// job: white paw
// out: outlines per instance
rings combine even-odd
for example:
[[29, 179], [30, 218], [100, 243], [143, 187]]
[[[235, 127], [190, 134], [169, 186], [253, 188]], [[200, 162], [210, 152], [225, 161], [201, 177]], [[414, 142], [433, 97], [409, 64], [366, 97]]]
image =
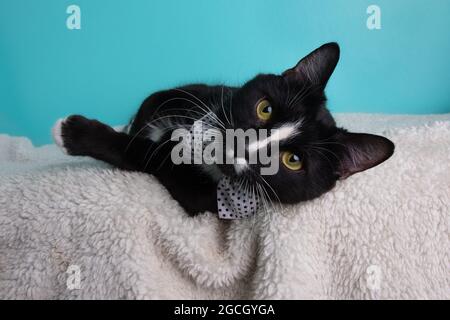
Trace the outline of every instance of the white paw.
[[62, 135], [62, 126], [64, 123], [65, 119], [59, 119], [55, 124], [52, 129], [52, 134], [55, 144], [64, 152], [62, 153], [68, 154], [67, 150], [64, 146], [64, 143]]

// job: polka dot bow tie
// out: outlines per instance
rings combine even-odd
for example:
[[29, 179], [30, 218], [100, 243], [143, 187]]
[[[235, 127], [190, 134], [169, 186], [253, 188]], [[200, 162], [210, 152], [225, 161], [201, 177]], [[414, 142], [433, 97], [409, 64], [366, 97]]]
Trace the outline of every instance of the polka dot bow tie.
[[254, 193], [249, 193], [244, 191], [239, 183], [233, 182], [227, 177], [223, 177], [219, 182], [217, 189], [217, 201], [219, 218], [224, 219], [240, 219], [247, 218], [255, 214], [258, 208], [258, 199]]

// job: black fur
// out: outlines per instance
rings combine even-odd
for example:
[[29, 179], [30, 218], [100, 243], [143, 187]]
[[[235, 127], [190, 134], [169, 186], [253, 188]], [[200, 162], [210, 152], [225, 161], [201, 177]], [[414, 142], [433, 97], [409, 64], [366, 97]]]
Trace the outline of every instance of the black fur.
[[[286, 122], [293, 122], [303, 118], [300, 134], [280, 145], [280, 150], [288, 150], [302, 155], [305, 167], [299, 171], [292, 171], [281, 165], [277, 174], [264, 176], [267, 191], [271, 199], [283, 203], [295, 203], [315, 198], [334, 187], [337, 180], [379, 164], [391, 156], [394, 150], [394, 144], [386, 138], [374, 135], [350, 133], [336, 126], [333, 118], [325, 106], [326, 99], [324, 89], [339, 59], [339, 48], [337, 44], [331, 43], [322, 46], [301, 60], [298, 64], [281, 75], [265, 74], [257, 76], [240, 87], [210, 86], [201, 84], [182, 87], [154, 93], [143, 102], [134, 120], [130, 125], [130, 133], [116, 132], [105, 124], [76, 115], [68, 117], [61, 128], [64, 146], [71, 155], [89, 156], [109, 163], [121, 169], [143, 171], [154, 175], [189, 214], [193, 215], [206, 211], [217, 212], [216, 197], [217, 180], [198, 165], [174, 165], [170, 160], [170, 153], [175, 143], [170, 141], [171, 131], [167, 131], [159, 142], [152, 142], [149, 138], [149, 123], [170, 119], [189, 126], [204, 113], [205, 105], [213, 111], [221, 121], [231, 128], [272, 128]], [[272, 118], [264, 123], [256, 117], [255, 104], [263, 97], [269, 100], [274, 109]], [[252, 165], [250, 172], [245, 173], [248, 183], [263, 183], [258, 173], [258, 165]], [[226, 165], [218, 165], [219, 172], [235, 177], [233, 171]], [[234, 126], [227, 124], [233, 122]]]

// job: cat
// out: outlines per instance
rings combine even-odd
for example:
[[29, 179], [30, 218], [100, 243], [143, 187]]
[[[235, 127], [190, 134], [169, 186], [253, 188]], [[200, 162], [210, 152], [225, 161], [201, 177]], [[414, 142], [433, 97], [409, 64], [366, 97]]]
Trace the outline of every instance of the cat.
[[[394, 153], [394, 144], [385, 137], [363, 133], [352, 133], [337, 126], [326, 105], [325, 87], [339, 60], [340, 49], [337, 43], [326, 43], [303, 58], [293, 67], [280, 74], [260, 74], [239, 87], [199, 84], [193, 84], [154, 93], [144, 101], [125, 132], [120, 132], [96, 120], [91, 120], [79, 115], [73, 115], [57, 121], [53, 129], [54, 142], [70, 155], [91, 157], [125, 170], [142, 171], [154, 175], [188, 214], [193, 216], [206, 211], [218, 213], [226, 200], [234, 203], [224, 218], [238, 218], [232, 207], [244, 205], [256, 199], [257, 207], [253, 203], [252, 211], [272, 203], [291, 204], [316, 198], [333, 188], [338, 180], [378, 165], [389, 158]], [[182, 128], [187, 130], [192, 129], [194, 122], [207, 119], [211, 127], [220, 132], [226, 129], [267, 129], [277, 133], [277, 142], [279, 146], [279, 169], [275, 174], [262, 176], [259, 172], [261, 163], [248, 164], [245, 159], [241, 163], [225, 164], [174, 164], [171, 160], [171, 153], [178, 142], [171, 139], [173, 132]], [[233, 192], [232, 199], [219, 199], [224, 191]], [[241, 192], [244, 200], [236, 198], [235, 192]]]

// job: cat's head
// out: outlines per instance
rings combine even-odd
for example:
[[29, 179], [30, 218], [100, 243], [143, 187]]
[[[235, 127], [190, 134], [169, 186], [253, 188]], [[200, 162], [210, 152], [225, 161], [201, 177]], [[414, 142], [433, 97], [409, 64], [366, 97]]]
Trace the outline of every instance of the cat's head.
[[278, 129], [279, 149], [279, 169], [275, 174], [261, 176], [260, 171], [261, 164], [234, 165], [234, 171], [225, 165], [221, 166], [224, 173], [238, 179], [244, 176], [247, 184], [262, 185], [273, 200], [279, 200], [283, 203], [294, 203], [315, 198], [332, 188], [337, 180], [346, 178], [355, 173], [360, 172], [380, 164], [393, 154], [394, 144], [386, 138], [372, 134], [352, 133], [337, 127], [334, 120], [325, 105], [326, 100], [324, 89], [338, 62], [340, 53], [339, 46], [334, 42], [322, 46], [303, 58], [292, 68], [287, 70], [280, 75], [262, 74], [249, 81], [233, 94], [232, 101], [231, 116], [234, 128], [249, 129]]

